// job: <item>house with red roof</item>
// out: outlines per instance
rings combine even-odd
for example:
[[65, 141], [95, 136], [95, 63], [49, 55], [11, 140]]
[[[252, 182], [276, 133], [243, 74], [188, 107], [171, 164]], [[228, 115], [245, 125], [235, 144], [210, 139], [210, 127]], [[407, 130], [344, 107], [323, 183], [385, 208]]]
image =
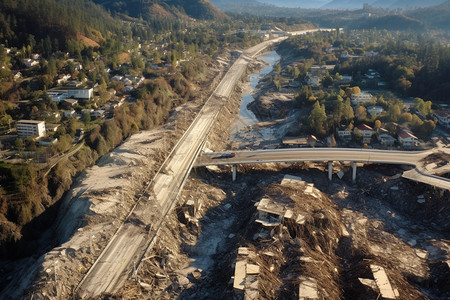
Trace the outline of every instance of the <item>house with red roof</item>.
[[405, 147], [415, 147], [419, 146], [419, 139], [415, 136], [408, 130], [403, 129], [399, 129], [397, 135], [398, 133], [398, 140], [401, 145]]

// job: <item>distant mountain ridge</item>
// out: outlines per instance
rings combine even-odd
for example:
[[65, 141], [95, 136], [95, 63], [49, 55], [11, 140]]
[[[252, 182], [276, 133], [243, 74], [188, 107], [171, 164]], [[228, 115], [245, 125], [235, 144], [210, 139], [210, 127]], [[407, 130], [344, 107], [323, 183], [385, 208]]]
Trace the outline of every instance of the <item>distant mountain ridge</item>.
[[301, 8], [334, 9], [359, 9], [363, 8], [364, 4], [379, 8], [384, 8], [395, 9], [399, 8], [404, 9], [409, 9], [434, 6], [446, 3], [448, 4], [450, 1], [446, 0], [430, 0], [426, 1], [418, 0], [370, 0], [372, 1], [364, 0], [309, 0], [285, 0], [283, 1], [275, 0], [211, 0], [211, 2], [218, 7], [223, 8], [227, 5], [234, 5], [238, 4], [243, 5], [248, 5], [267, 4], [279, 7]]

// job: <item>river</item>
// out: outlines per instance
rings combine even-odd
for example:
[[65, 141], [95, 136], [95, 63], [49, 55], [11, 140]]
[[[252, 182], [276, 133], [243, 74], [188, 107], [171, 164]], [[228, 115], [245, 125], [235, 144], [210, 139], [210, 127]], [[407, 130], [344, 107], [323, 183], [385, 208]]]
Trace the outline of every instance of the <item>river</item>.
[[259, 55], [258, 59], [263, 61], [269, 65], [264, 67], [257, 73], [251, 74], [248, 86], [245, 88], [242, 96], [239, 114], [236, 120], [232, 126], [232, 133], [231, 140], [237, 142], [243, 139], [241, 135], [246, 129], [250, 126], [258, 122], [259, 121], [253, 112], [246, 107], [255, 100], [253, 96], [255, 90], [261, 78], [273, 71], [273, 66], [280, 60], [280, 56], [278, 55], [276, 51], [273, 51], [260, 56]]

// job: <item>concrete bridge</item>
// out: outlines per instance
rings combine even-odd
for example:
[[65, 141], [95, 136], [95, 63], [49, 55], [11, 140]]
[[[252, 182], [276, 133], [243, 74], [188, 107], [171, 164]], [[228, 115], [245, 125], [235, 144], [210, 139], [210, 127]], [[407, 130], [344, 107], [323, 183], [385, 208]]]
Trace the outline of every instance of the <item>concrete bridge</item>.
[[[345, 148], [312, 148], [290, 149], [258, 150], [252, 151], [218, 152], [203, 153], [196, 161], [195, 166], [222, 165], [233, 165], [233, 180], [236, 180], [237, 168], [237, 164], [248, 164], [282, 162], [300, 162], [304, 161], [321, 162], [328, 161], [328, 176], [331, 181], [332, 178], [332, 165], [333, 161], [343, 161], [350, 162], [352, 167], [352, 180], [356, 181], [356, 163], [369, 163], [390, 164], [409, 165], [415, 167], [412, 171], [405, 172], [404, 177], [409, 179], [428, 184], [444, 189], [450, 190], [450, 179], [434, 175], [432, 171], [425, 168], [421, 162], [425, 158], [431, 154], [440, 152], [450, 154], [450, 149], [442, 147], [425, 151], [399, 151]], [[450, 171], [450, 163], [446, 160], [446, 166], [439, 169], [442, 174]]]

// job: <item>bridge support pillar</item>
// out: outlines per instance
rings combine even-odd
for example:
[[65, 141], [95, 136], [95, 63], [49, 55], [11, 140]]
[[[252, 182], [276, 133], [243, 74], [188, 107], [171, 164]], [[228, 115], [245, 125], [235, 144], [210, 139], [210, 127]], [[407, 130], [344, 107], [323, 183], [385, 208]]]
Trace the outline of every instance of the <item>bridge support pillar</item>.
[[356, 181], [356, 172], [357, 168], [356, 163], [352, 161], [351, 163], [352, 171], [352, 182], [355, 183]]
[[236, 181], [237, 171], [237, 165], [233, 165], [232, 168], [232, 180], [233, 182]]
[[332, 174], [333, 166], [332, 167], [333, 162], [331, 161], [329, 161], [328, 164], [328, 178], [331, 182], [332, 178]]

